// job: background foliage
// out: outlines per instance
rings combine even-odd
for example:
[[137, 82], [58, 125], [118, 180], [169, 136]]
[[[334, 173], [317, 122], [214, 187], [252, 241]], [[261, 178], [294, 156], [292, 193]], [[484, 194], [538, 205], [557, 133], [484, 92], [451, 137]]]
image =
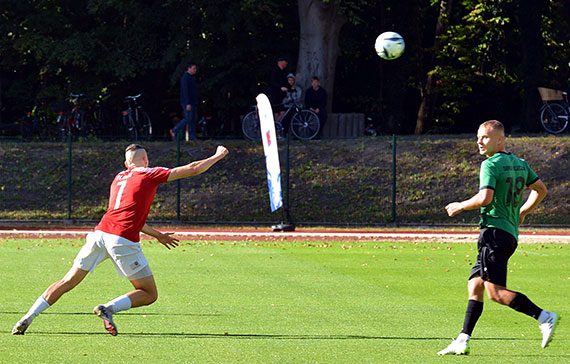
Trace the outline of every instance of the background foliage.
[[[104, 101], [112, 111], [110, 115], [118, 120], [124, 96], [143, 92], [145, 109], [149, 110], [159, 134], [163, 134], [171, 126], [173, 114], [180, 113], [178, 102], [178, 80], [190, 58], [199, 64], [198, 78], [201, 100], [200, 114], [213, 116], [216, 123], [228, 135], [240, 135], [240, 116], [247, 111], [257, 93], [266, 91], [270, 68], [279, 55], [290, 58], [289, 71], [295, 71], [299, 44], [299, 16], [296, 0], [187, 1], [49, 0], [4, 0], [0, 13], [0, 123], [11, 123], [23, 116], [33, 99], [48, 97], [51, 103], [62, 99], [71, 92], [81, 92]], [[440, 0], [388, 0], [378, 1], [340, 1], [348, 20], [340, 34], [340, 53], [335, 78], [333, 112], [362, 112], [376, 115], [383, 132], [410, 133], [414, 131], [420, 98], [419, 87], [429, 72], [437, 76], [435, 111], [426, 132], [469, 132], [484, 118], [502, 119], [508, 127], [519, 126], [526, 130], [537, 128], [536, 111], [541, 103], [535, 86], [542, 85], [565, 89], [570, 76], [568, 39], [570, 6], [568, 2], [537, 0], [523, 6], [512, 0], [467, 0], [450, 2], [449, 28], [441, 38], [443, 50], [434, 49], [434, 36]], [[394, 61], [381, 61], [373, 51], [375, 36], [386, 30], [398, 31], [407, 41], [407, 50], [403, 57]]]

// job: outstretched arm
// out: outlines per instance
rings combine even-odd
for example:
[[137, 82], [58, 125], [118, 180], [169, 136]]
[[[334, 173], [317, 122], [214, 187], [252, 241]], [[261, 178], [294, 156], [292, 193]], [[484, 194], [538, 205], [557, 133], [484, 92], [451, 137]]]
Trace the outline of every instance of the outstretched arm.
[[476, 195], [469, 199], [461, 202], [455, 202], [448, 204], [445, 208], [449, 216], [452, 217], [458, 214], [463, 211], [467, 210], [471, 210], [483, 207], [489, 205], [492, 201], [494, 195], [494, 191], [489, 188], [484, 188], [479, 191]]
[[206, 171], [213, 165], [223, 158], [229, 153], [227, 149], [222, 146], [218, 146], [215, 154], [208, 158], [190, 163], [186, 165], [178, 167], [172, 169], [168, 179], [169, 182], [175, 180], [192, 176], [200, 174]]
[[171, 247], [175, 247], [179, 245], [178, 243], [178, 239], [171, 236], [175, 233], [163, 233], [156, 230], [145, 223], [141, 231], [146, 234], [150, 236], [154, 237], [170, 251]]
[[547, 194], [547, 189], [543, 182], [540, 179], [528, 187], [532, 190], [523, 206], [520, 209], [519, 225], [522, 225], [527, 214], [534, 210], [546, 196]]

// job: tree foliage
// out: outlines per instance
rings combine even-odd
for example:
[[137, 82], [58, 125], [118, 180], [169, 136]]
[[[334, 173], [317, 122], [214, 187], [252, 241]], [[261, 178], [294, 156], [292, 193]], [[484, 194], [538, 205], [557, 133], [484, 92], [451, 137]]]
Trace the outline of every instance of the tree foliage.
[[[149, 0], [4, 0], [0, 12], [0, 113], [3, 124], [21, 117], [31, 99], [43, 97], [61, 100], [70, 92], [80, 92], [103, 99], [119, 111], [124, 96], [142, 91], [146, 107], [166, 131], [169, 126], [171, 113], [180, 113], [178, 102], [178, 81], [187, 61], [194, 60], [200, 66], [197, 76], [202, 103], [200, 113], [212, 115], [230, 133], [239, 134], [239, 116], [247, 112], [257, 93], [266, 91], [269, 72], [278, 56], [288, 56], [290, 73], [300, 69], [295, 61], [299, 56], [300, 22], [298, 2], [291, 0], [188, 1], [178, 0], [153, 1]], [[384, 132], [412, 133], [421, 99], [421, 85], [429, 74], [436, 79], [432, 117], [426, 131], [460, 132], [469, 131], [484, 118], [497, 118], [530, 130], [533, 110], [522, 111], [524, 105], [532, 104], [532, 91], [538, 84], [566, 90], [570, 77], [569, 2], [542, 0], [530, 2], [525, 9], [515, 0], [454, 0], [447, 30], [437, 38], [442, 49], [436, 49], [435, 28], [440, 0], [311, 0], [340, 5], [340, 14], [348, 20], [341, 28], [338, 41], [339, 51], [334, 75], [333, 112], [362, 112], [379, 114]], [[407, 47], [403, 57], [393, 61], [381, 61], [372, 50], [376, 36], [387, 29], [404, 35]], [[535, 12], [538, 16], [539, 36], [531, 30]], [[535, 90], [536, 103], [535, 108], [541, 103]]]

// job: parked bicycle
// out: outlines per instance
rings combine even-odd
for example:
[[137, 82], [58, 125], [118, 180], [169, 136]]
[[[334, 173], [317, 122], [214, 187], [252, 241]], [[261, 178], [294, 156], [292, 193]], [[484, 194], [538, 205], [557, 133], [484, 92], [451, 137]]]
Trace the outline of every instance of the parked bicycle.
[[34, 100], [26, 114], [20, 121], [20, 130], [21, 134], [24, 139], [29, 139], [46, 140], [53, 136], [55, 129], [55, 125], [48, 120], [48, 115], [46, 103], [46, 99], [41, 99], [37, 100]]
[[540, 120], [543, 127], [548, 133], [557, 134], [563, 133], [568, 126], [570, 110], [570, 106], [568, 100], [567, 93], [563, 91], [540, 87], [538, 89], [544, 104], [540, 110]]
[[150, 138], [152, 135], [152, 126], [150, 118], [138, 103], [137, 100], [142, 94], [131, 96], [127, 96], [124, 101], [128, 106], [127, 110], [122, 111], [123, 120], [123, 124], [129, 137], [135, 140], [139, 140], [139, 138], [146, 139]]
[[[287, 108], [283, 116], [280, 121], [275, 121], [276, 133], [278, 137], [284, 137], [284, 133], [285, 129], [283, 125], [283, 121], [289, 121], [289, 129], [296, 138], [300, 140], [310, 140], [316, 137], [320, 129], [320, 122], [318, 116], [313, 112], [307, 109], [303, 109], [295, 103], [291, 103]], [[256, 105], [254, 110], [245, 115], [242, 122], [242, 130], [246, 138], [252, 141], [257, 141], [261, 140], [260, 122]]]
[[58, 112], [57, 123], [58, 132], [60, 137], [64, 138], [71, 134], [72, 135], [85, 136], [94, 133], [95, 126], [95, 119], [92, 111], [87, 99], [84, 94], [76, 94], [70, 93], [69, 98], [70, 110], [61, 110]]

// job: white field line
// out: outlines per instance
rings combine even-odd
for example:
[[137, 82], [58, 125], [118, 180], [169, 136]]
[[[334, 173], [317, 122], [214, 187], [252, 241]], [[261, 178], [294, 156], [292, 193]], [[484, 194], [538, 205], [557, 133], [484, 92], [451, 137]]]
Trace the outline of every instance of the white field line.
[[[476, 240], [479, 232], [467, 233], [427, 233], [415, 232], [365, 233], [359, 232], [355, 233], [343, 232], [260, 232], [247, 231], [241, 232], [229, 231], [176, 231], [175, 234], [181, 236], [204, 237], [228, 236], [237, 238], [252, 237], [276, 237], [301, 238], [305, 237], [310, 238], [329, 238], [366, 239], [370, 240], [375, 239], [406, 239], [415, 240], [428, 239], [430, 240], [439, 239], [447, 241], [464, 241], [470, 239]], [[21, 235], [31, 234], [38, 235], [87, 235], [92, 230], [0, 230], [0, 234]], [[530, 234], [521, 234], [519, 238], [520, 243], [545, 241], [560, 243], [570, 243], [570, 235], [552, 235]]]

